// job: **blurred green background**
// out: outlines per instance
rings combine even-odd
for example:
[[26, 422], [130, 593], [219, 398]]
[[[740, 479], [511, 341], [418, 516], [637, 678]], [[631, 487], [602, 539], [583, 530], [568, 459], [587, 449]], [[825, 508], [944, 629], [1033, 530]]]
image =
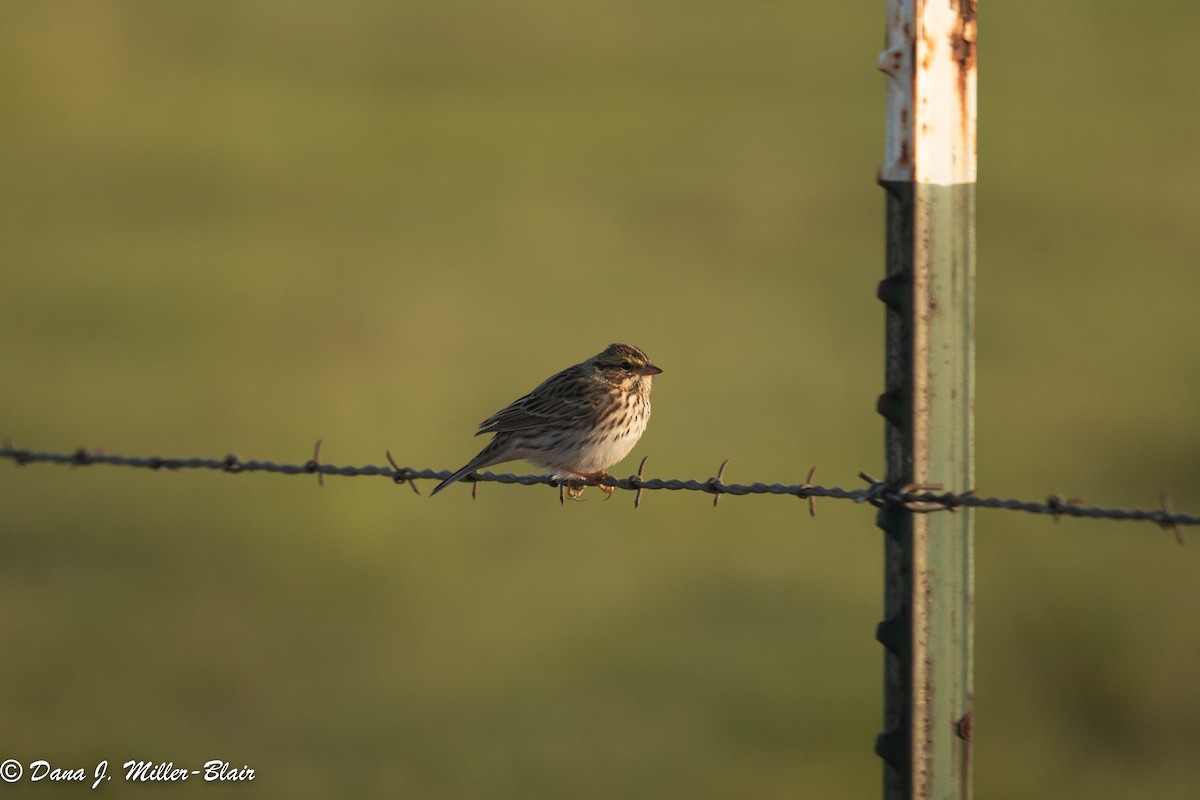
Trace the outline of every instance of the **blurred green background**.
[[[655, 421], [618, 476], [649, 454], [652, 476], [708, 478], [729, 457], [728, 480], [799, 482], [814, 463], [824, 484], [856, 485], [859, 469], [880, 474], [883, 425], [872, 409], [882, 383], [883, 192], [873, 183], [883, 141], [882, 3], [405, 2], [7, 3], [0, 7], [0, 434], [33, 449], [103, 448], [113, 453], [307, 460], [318, 436], [328, 463], [383, 464], [386, 448], [411, 467], [457, 468], [477, 451], [474, 424], [552, 373], [620, 339], [640, 345], [666, 370], [654, 390]], [[550, 488], [457, 487], [433, 500], [377, 479], [315, 479], [0, 465], [0, 756], [91, 768], [99, 759], [250, 764], [259, 775], [251, 786], [172, 786], [175, 797], [875, 797], [882, 769], [871, 748], [881, 720], [881, 537], [869, 508], [825, 501], [812, 521], [795, 499], [729, 497], [715, 513], [703, 495], [652, 493], [636, 514], [628, 495], [561, 507]], [[1165, 1], [1150, 15], [1116, 0], [986, 3], [981, 8], [977, 476], [982, 493], [1147, 506], [1170, 487], [1178, 509], [1200, 510], [1200, 347], [1198, 343], [1200, 4]], [[1156, 527], [991, 513], [977, 515], [976, 797], [1178, 798], [1200, 785], [1200, 560]], [[21, 784], [4, 793], [77, 796], [84, 788]], [[159, 793], [112, 782], [109, 794]]]

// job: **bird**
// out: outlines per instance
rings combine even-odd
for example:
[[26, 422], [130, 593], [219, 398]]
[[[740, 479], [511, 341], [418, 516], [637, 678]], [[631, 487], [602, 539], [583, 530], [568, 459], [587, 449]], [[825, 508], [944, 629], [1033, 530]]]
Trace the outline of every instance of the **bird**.
[[[639, 347], [615, 342], [593, 357], [558, 372], [525, 395], [481, 422], [476, 435], [494, 434], [494, 438], [472, 460], [434, 488], [431, 496], [475, 471], [507, 461], [525, 459], [542, 468], [554, 470], [553, 479], [566, 482], [567, 496], [578, 500], [585, 487], [574, 484], [579, 480], [594, 482], [609, 475], [604, 470], [626, 457], [643, 434], [651, 414], [650, 395], [653, 377], [663, 372]], [[616, 488], [597, 483], [599, 489], [610, 496]]]

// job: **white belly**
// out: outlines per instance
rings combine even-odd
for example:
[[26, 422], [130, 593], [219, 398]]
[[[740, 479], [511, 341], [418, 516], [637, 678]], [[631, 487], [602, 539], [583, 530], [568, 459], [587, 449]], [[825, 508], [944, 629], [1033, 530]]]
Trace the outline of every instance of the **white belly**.
[[528, 459], [539, 466], [557, 471], [555, 477], [566, 477], [572, 475], [582, 475], [589, 476], [607, 469], [623, 459], [629, 454], [646, 429], [650, 413], [649, 401], [637, 404], [629, 422], [620, 429], [596, 431], [574, 443], [552, 452], [540, 452], [528, 455]]

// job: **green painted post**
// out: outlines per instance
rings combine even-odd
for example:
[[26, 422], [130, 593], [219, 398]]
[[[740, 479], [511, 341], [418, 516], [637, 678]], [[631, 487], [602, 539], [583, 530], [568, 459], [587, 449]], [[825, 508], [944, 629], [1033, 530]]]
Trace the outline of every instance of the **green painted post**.
[[[963, 492], [973, 488], [974, 322], [974, 229], [976, 153], [976, 0], [888, 0], [887, 44], [878, 66], [887, 75], [888, 111], [885, 159], [879, 178], [887, 193], [887, 268], [878, 293], [887, 306], [886, 389], [877, 406], [886, 420], [887, 481]], [[970, 798], [973, 671], [973, 514], [966, 508], [954, 512], [885, 507], [877, 520], [885, 534], [885, 618], [876, 633], [885, 650], [884, 730], [876, 740], [876, 751], [884, 760], [884, 798]]]

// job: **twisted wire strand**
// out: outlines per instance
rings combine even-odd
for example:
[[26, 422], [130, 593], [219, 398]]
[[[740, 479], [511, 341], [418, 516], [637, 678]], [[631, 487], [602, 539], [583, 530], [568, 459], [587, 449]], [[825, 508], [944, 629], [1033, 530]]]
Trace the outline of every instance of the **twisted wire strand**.
[[[1181, 526], [1200, 525], [1200, 515], [1172, 511], [1168, 495], [1163, 494], [1161, 509], [1127, 509], [1084, 505], [1078, 500], [1064, 500], [1053, 494], [1043, 501], [978, 496], [971, 492], [963, 493], [945, 492], [876, 481], [865, 474], [859, 475], [870, 485], [853, 489], [812, 484], [753, 483], [749, 484], [723, 483], [724, 464], [716, 477], [705, 480], [644, 478], [639, 474], [624, 478], [606, 477], [594, 483], [639, 493], [644, 490], [695, 491], [716, 495], [787, 495], [802, 498], [825, 498], [849, 500], [882, 508], [898, 506], [923, 512], [976, 508], [1003, 509], [1051, 516], [1150, 522], [1173, 530], [1182, 543]], [[221, 458], [137, 456], [115, 455], [81, 448], [72, 453], [55, 453], [16, 448], [9, 442], [0, 447], [0, 456], [18, 464], [47, 463], [77, 466], [106, 465], [159, 470], [205, 469], [232, 473], [264, 472], [291, 475], [309, 474], [347, 477], [368, 476], [386, 477], [398, 484], [409, 483], [416, 492], [416, 480], [442, 480], [453, 474], [452, 470], [415, 469], [394, 463], [390, 466], [339, 466], [319, 462], [320, 441], [311, 460], [303, 464], [241, 459], [231, 454]], [[504, 484], [561, 486], [561, 482], [548, 475], [481, 472], [468, 475], [463, 482], [492, 482]]]

